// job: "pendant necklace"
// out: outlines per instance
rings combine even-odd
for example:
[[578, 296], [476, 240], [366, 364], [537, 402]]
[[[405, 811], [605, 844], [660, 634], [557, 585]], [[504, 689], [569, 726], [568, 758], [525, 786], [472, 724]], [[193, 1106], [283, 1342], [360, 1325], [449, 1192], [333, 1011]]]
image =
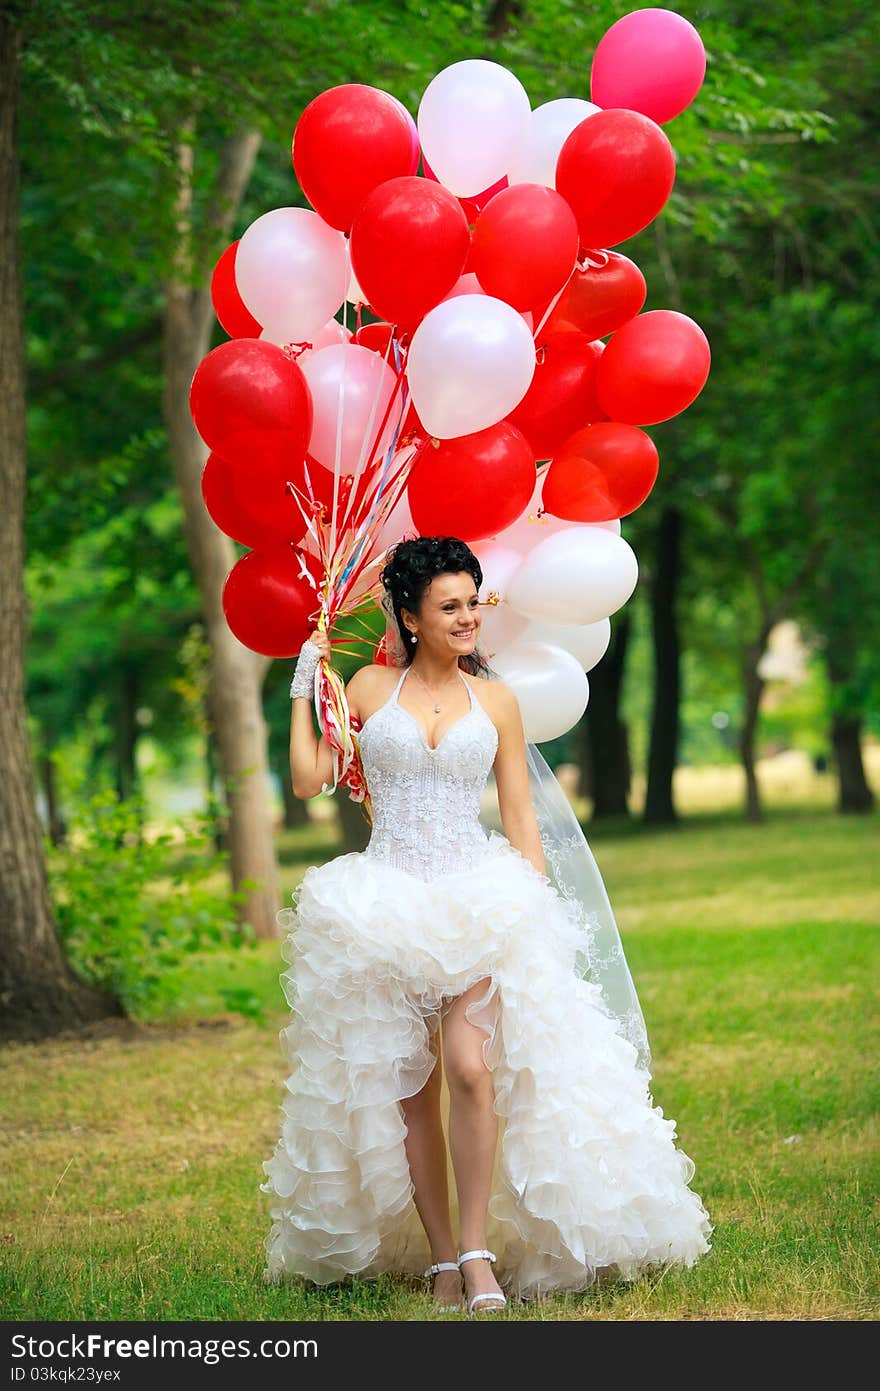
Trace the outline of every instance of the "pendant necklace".
[[[428, 694], [435, 702], [433, 706], [434, 712], [439, 714], [443, 711], [440, 703], [436, 696], [432, 694], [429, 688], [414, 666], [411, 670]], [[446, 684], [450, 684], [448, 681]]]

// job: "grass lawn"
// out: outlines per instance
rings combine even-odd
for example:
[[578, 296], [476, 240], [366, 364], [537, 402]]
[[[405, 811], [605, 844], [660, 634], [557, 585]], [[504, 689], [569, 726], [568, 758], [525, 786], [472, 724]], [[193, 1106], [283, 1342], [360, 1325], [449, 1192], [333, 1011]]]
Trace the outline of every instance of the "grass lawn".
[[[822, 806], [772, 807], [763, 826], [747, 826], [736, 811], [697, 812], [674, 830], [621, 826], [588, 832], [618, 917], [646, 1015], [654, 1056], [654, 1101], [677, 1120], [680, 1144], [698, 1166], [694, 1182], [715, 1224], [712, 1251], [690, 1272], [658, 1272], [637, 1282], [511, 1308], [502, 1317], [517, 1319], [866, 1319], [878, 1316], [877, 1229], [880, 1168], [877, 1011], [880, 817], [842, 818]], [[153, 1020], [3, 1050], [0, 1079], [4, 1179], [0, 1199], [0, 1317], [8, 1319], [418, 1319], [438, 1317], [416, 1283], [392, 1278], [320, 1290], [263, 1285], [261, 1275], [268, 1200], [257, 1188], [276, 1134], [284, 1067], [276, 1034], [288, 1018], [279, 987], [279, 943], [188, 961], [182, 1004], [162, 1006]], [[280, 855], [285, 893], [295, 885], [310, 857], [332, 853], [321, 829], [285, 836]], [[253, 1019], [227, 1012], [230, 989], [254, 1011]]]

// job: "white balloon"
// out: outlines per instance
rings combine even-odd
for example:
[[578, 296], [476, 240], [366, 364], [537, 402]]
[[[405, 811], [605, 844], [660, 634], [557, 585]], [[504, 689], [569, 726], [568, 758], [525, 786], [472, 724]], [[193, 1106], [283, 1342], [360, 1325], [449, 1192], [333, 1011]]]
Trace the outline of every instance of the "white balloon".
[[569, 652], [578, 660], [585, 671], [590, 671], [602, 658], [610, 645], [611, 631], [610, 619], [606, 617], [590, 624], [574, 626], [552, 625], [533, 621], [529, 623], [522, 636], [523, 641], [537, 641], [549, 643]]
[[574, 525], [543, 540], [525, 558], [511, 580], [508, 596], [511, 606], [531, 619], [556, 625], [579, 625], [596, 622], [618, 610], [631, 596], [637, 583], [638, 567], [634, 552], [624, 539], [598, 525]]
[[514, 572], [522, 562], [522, 556], [504, 540], [489, 539], [470, 543], [470, 548], [479, 560], [483, 576], [481, 592], [487, 597], [493, 590], [505, 599], [509, 582]]
[[555, 189], [556, 165], [561, 148], [570, 133], [585, 119], [602, 109], [587, 100], [572, 98], [562, 98], [545, 103], [531, 112], [529, 128], [526, 138], [518, 150], [508, 170], [508, 183], [533, 182]]
[[494, 658], [525, 634], [528, 627], [528, 620], [514, 610], [506, 602], [502, 601], [495, 605], [484, 604], [481, 608], [481, 624], [478, 642], [488, 661], [492, 663]]
[[493, 668], [515, 693], [519, 704], [526, 740], [539, 743], [558, 737], [574, 726], [586, 710], [589, 698], [589, 681], [578, 660], [562, 648], [542, 642], [518, 641], [505, 649], [493, 663]]
[[345, 240], [342, 233], [330, 227], [314, 212], [309, 209], [286, 207], [269, 211], [256, 219], [244, 233], [237, 248], [235, 263], [236, 285], [244, 303], [261, 325], [268, 325], [287, 342], [305, 342], [332, 318], [343, 302], [348, 274]]
[[469, 59], [450, 65], [435, 76], [423, 94], [418, 113], [418, 133], [424, 155], [438, 180], [458, 196], [471, 197], [483, 192], [503, 177], [528, 133], [531, 106], [525, 90], [513, 73], [499, 64], [481, 59]]
[[535, 368], [535, 345], [531, 333], [517, 311], [499, 299], [483, 294], [465, 294], [443, 302], [427, 313], [413, 335], [406, 368], [413, 404], [426, 430], [435, 438], [446, 439], [473, 433], [499, 422], [521, 401], [530, 386]]
[[[334, 471], [337, 454], [337, 433], [340, 422], [340, 398], [342, 403], [339, 466], [341, 474], [354, 473], [362, 454], [366, 460], [383, 420], [396, 383], [395, 373], [378, 354], [356, 344], [339, 344], [307, 354], [302, 362], [302, 370], [312, 394], [314, 414], [309, 453], [327, 468]], [[374, 462], [380, 459], [391, 440], [396, 422], [392, 412], [385, 424], [378, 446], [373, 454]]]

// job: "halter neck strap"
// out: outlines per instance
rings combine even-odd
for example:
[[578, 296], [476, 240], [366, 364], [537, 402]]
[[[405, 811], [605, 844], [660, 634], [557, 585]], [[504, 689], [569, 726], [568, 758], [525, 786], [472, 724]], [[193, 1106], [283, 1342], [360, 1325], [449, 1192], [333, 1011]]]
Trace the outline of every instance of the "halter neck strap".
[[[392, 693], [391, 700], [393, 703], [397, 703], [398, 695], [404, 680], [410, 668], [410, 663], [403, 670]], [[474, 702], [474, 696], [470, 684], [466, 679], [460, 667], [456, 671], [465, 686], [468, 693], [470, 707], [473, 708]]]

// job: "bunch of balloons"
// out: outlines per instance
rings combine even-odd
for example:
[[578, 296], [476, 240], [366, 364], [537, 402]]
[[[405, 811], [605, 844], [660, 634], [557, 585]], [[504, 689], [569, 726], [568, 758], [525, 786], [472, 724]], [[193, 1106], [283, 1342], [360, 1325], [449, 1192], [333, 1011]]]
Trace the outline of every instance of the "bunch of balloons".
[[223, 591], [227, 622], [243, 643], [272, 656], [293, 655], [319, 610], [329, 619], [370, 597], [385, 548], [405, 534], [453, 534], [471, 543], [485, 570], [484, 646], [520, 699], [528, 738], [545, 741], [572, 727], [587, 706], [589, 670], [608, 648], [611, 616], [635, 590], [638, 564], [619, 523], [646, 500], [659, 473], [658, 451], [644, 429], [681, 413], [700, 393], [709, 372], [709, 346], [699, 326], [684, 314], [662, 309], [645, 312], [646, 280], [632, 260], [613, 248], [645, 228], [666, 205], [675, 179], [675, 154], [662, 126], [692, 102], [705, 76], [705, 52], [695, 28], [671, 10], [646, 9], [624, 16], [603, 36], [593, 59], [590, 101], [574, 96], [534, 108], [516, 75], [497, 63], [468, 59], [441, 70], [424, 91], [416, 122], [396, 98], [374, 87], [351, 83], [322, 92], [306, 107], [293, 134], [293, 167], [310, 207], [279, 207], [258, 217], [217, 262], [212, 287], [216, 313], [231, 339], [207, 355], [194, 376], [190, 404], [196, 427], [211, 451], [202, 483], [206, 506], [219, 527], [252, 550], [237, 562]]

